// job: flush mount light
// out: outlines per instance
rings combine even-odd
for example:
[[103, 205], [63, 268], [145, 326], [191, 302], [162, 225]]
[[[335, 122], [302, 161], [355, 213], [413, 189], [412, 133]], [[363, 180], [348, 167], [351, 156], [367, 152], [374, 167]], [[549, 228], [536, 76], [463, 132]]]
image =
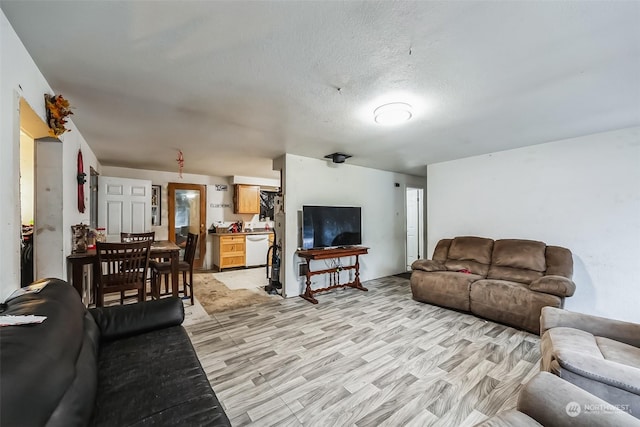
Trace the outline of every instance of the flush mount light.
[[402, 123], [408, 121], [412, 116], [412, 108], [410, 104], [399, 102], [395, 102], [382, 105], [374, 110], [374, 119], [376, 123], [383, 125], [393, 125]]
[[353, 156], [346, 154], [337, 152], [335, 153], [329, 154], [325, 156], [324, 157], [324, 158], [329, 159], [331, 159], [333, 163], [344, 163], [346, 159], [347, 159]]

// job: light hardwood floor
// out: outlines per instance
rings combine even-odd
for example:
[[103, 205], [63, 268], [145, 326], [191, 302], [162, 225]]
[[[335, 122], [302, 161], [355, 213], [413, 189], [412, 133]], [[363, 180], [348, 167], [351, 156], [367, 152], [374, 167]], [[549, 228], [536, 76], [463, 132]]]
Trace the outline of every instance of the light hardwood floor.
[[338, 290], [318, 295], [319, 305], [313, 305], [299, 297], [211, 316], [211, 320], [186, 327], [210, 381], [234, 426], [472, 426], [499, 411], [515, 407], [518, 391], [539, 369], [539, 338], [535, 335], [450, 310], [412, 300], [408, 280], [396, 276], [366, 282], [367, 292], [350, 289]]

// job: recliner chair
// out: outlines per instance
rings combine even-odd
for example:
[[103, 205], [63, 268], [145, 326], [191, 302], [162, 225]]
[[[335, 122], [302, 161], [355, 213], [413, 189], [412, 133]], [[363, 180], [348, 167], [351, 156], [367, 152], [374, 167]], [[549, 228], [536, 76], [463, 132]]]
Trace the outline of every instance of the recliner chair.
[[568, 311], [550, 307], [543, 307], [541, 315], [541, 370], [550, 372], [568, 381], [615, 406], [629, 408], [629, 413], [640, 419], [640, 324], [631, 323]]

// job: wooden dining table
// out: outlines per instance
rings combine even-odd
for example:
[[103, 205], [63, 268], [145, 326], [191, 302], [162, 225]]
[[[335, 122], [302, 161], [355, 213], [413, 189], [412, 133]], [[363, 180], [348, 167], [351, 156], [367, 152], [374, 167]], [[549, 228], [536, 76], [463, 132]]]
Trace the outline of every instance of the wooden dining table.
[[[95, 281], [100, 271], [96, 249], [89, 249], [85, 252], [81, 253], [73, 253], [67, 256], [67, 261], [71, 271], [71, 283], [82, 299], [83, 296], [83, 270], [85, 265], [92, 265], [93, 280]], [[173, 242], [166, 240], [152, 242], [150, 250], [150, 258], [169, 259], [171, 263], [171, 284], [173, 296], [179, 296], [178, 277], [178, 272], [180, 247]]]

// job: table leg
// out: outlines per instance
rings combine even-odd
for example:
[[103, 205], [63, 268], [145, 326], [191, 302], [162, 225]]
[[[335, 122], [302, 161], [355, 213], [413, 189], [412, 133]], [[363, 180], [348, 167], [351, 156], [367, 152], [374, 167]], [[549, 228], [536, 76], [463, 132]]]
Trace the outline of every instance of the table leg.
[[71, 270], [72, 274], [71, 281], [73, 286], [76, 290], [82, 299], [83, 285], [83, 263], [74, 262], [69, 260], [69, 264], [71, 264]]
[[313, 296], [313, 294], [311, 288], [311, 274], [310, 263], [311, 262], [307, 261], [306, 278], [306, 288], [304, 294], [300, 295], [300, 297], [314, 304], [318, 304], [317, 298], [316, 300]]
[[359, 274], [359, 255], [355, 255], [356, 260], [355, 263], [355, 274], [354, 285], [353, 287], [364, 291], [368, 291], [368, 289], [362, 286], [360, 281]]
[[179, 251], [171, 251], [171, 267], [172, 289], [172, 296], [179, 297], [178, 279], [179, 269]]

